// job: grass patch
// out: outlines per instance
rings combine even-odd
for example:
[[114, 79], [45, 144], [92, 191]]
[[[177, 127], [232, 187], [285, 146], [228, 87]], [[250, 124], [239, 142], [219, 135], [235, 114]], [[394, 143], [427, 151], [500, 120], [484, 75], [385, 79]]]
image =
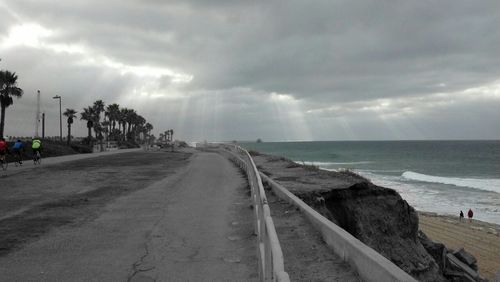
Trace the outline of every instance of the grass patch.
[[319, 171], [320, 169], [321, 168], [317, 165], [314, 165], [314, 163], [310, 164], [306, 164], [303, 160], [301, 165], [305, 170], [310, 171]]
[[356, 173], [349, 169], [345, 168], [342, 168], [338, 170], [338, 173], [351, 177], [356, 178], [367, 182], [371, 182], [368, 179]]

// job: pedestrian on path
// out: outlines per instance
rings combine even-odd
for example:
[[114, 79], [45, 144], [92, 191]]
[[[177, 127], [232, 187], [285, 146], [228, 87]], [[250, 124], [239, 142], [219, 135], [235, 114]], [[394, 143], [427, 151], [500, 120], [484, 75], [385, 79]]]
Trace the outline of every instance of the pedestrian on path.
[[464, 218], [464, 214], [462, 210], [460, 210], [459, 220], [461, 223]]
[[473, 211], [469, 208], [468, 214], [469, 222], [472, 222], [473, 215]]

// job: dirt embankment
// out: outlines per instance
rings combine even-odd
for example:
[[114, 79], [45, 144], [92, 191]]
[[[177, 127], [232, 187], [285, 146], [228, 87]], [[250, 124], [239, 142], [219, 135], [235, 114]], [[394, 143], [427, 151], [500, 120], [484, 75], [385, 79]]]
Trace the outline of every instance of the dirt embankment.
[[254, 159], [259, 169], [284, 186], [322, 214], [393, 262], [405, 271], [420, 281], [445, 281], [435, 261], [427, 252], [418, 239], [418, 216], [415, 210], [403, 200], [397, 192], [391, 189], [377, 186], [357, 175], [349, 172], [333, 172], [321, 170], [314, 166], [300, 165], [284, 158], [265, 155], [253, 155]]

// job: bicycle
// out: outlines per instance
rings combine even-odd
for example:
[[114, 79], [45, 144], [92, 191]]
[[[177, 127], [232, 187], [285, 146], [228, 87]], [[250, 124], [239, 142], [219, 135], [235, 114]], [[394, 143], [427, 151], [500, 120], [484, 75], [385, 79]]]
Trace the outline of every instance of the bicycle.
[[35, 165], [38, 165], [36, 164], [40, 165], [41, 163], [41, 155], [39, 151], [36, 151], [35, 155], [34, 153], [33, 156], [33, 160]]
[[21, 152], [16, 152], [14, 153], [15, 161], [14, 163], [16, 167], [18, 166], [22, 166], [23, 162], [22, 164], [22, 159]]
[[1, 155], [0, 158], [0, 165], [3, 171], [4, 169], [4, 171], [7, 170], [8, 164], [7, 160], [6, 159], [6, 155]]

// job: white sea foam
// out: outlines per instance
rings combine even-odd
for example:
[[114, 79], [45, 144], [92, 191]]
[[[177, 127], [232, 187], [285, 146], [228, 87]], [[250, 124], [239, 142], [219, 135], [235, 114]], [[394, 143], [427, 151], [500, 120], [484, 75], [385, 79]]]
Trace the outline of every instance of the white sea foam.
[[302, 163], [309, 165], [316, 165], [322, 167], [334, 166], [341, 165], [350, 165], [369, 164], [373, 162], [368, 161], [349, 162], [317, 162], [303, 161], [305, 162], [299, 161], [293, 161], [299, 164], [303, 164]]
[[[454, 193], [452, 189], [440, 189], [439, 185], [446, 185], [440, 182], [438, 186], [430, 186], [426, 185], [427, 182], [420, 181], [416, 182], [410, 181], [402, 175], [391, 175], [381, 174], [368, 170], [360, 170], [354, 169], [355, 172], [371, 180], [374, 184], [385, 187], [394, 189], [411, 205], [417, 210], [435, 212], [439, 214], [443, 214], [454, 215], [456, 211], [462, 210], [465, 206], [470, 207], [474, 207], [478, 219], [499, 224], [500, 224], [500, 216], [499, 218], [500, 209], [499, 205], [500, 193], [492, 195], [486, 198], [477, 194], [482, 190], [475, 189], [471, 189], [466, 193]], [[453, 193], [453, 197], [449, 196]]]
[[402, 178], [424, 182], [434, 183], [438, 183], [472, 188], [500, 193], [500, 179], [486, 179], [464, 178], [460, 178], [446, 177], [427, 175], [414, 172], [410, 171], [407, 171], [402, 174]]

